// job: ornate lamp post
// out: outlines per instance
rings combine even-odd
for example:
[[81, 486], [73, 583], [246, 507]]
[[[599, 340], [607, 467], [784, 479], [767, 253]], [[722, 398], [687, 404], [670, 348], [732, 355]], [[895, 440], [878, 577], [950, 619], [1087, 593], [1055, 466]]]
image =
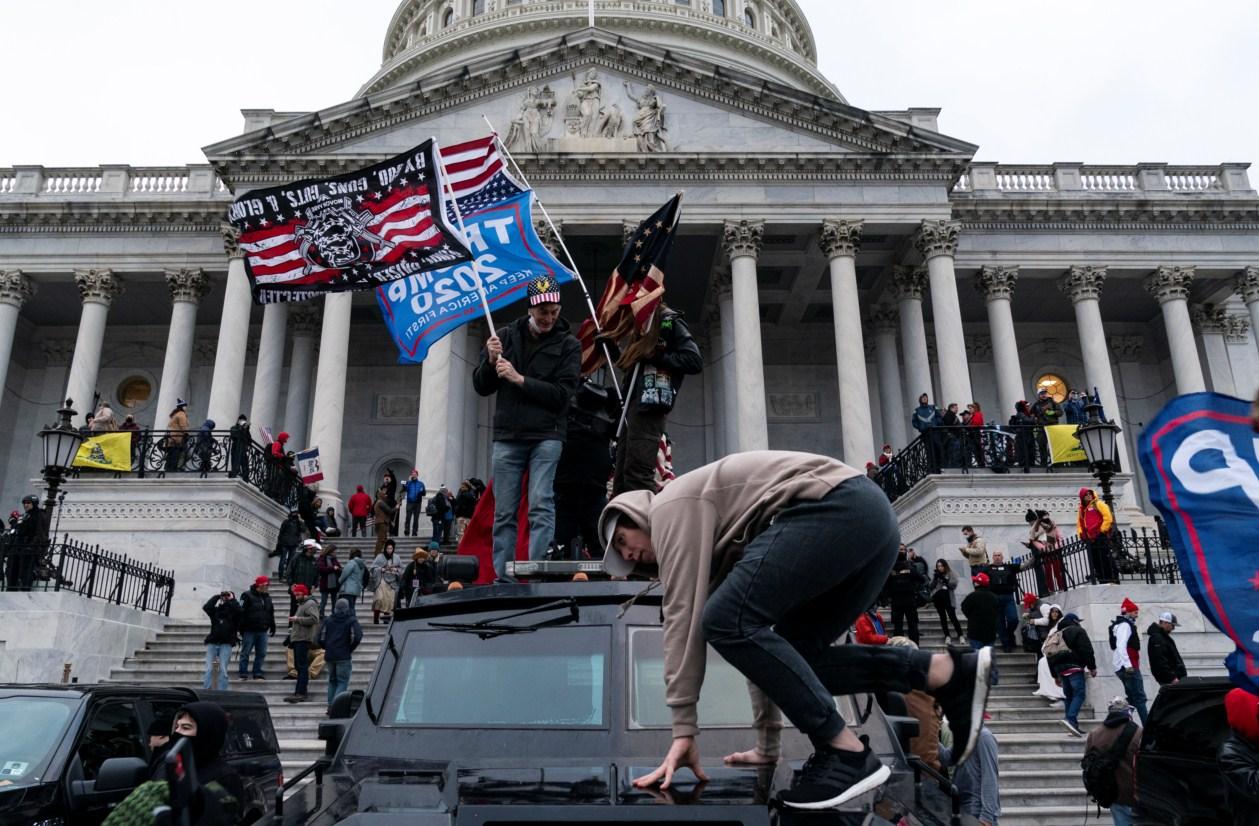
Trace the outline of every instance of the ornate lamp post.
[[1112, 421], [1104, 421], [1100, 419], [1101, 404], [1091, 403], [1085, 407], [1088, 418], [1085, 424], [1078, 427], [1077, 436], [1087, 457], [1091, 473], [1096, 477], [1101, 488], [1103, 500], [1114, 513], [1114, 506], [1110, 483], [1113, 476], [1119, 469], [1116, 461], [1117, 447], [1117, 437], [1122, 429]]
[[42, 474], [47, 486], [47, 495], [44, 506], [42, 533], [47, 537], [52, 510], [55, 507], [58, 489], [71, 469], [73, 461], [83, 441], [83, 436], [72, 424], [72, 420], [76, 413], [72, 408], [72, 400], [67, 398], [63, 407], [58, 410], [58, 418], [55, 425], [46, 427], [37, 434], [43, 445], [44, 463]]

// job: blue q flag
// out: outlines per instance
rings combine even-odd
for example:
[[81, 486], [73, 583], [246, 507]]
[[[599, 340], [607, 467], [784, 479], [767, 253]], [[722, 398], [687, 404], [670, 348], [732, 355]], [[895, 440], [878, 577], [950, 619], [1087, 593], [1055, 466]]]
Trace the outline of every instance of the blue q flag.
[[1193, 393], [1176, 398], [1165, 407], [1145, 429], [1140, 439], [1140, 457], [1152, 500], [1165, 519], [1187, 588], [1203, 614], [1238, 647], [1225, 661], [1234, 683], [1253, 693], [1259, 693], [1259, 455], [1259, 439], [1252, 430], [1248, 402], [1215, 393]]
[[528, 283], [539, 276], [548, 276], [563, 284], [573, 279], [573, 275], [543, 246], [534, 229], [531, 214], [531, 191], [524, 191], [463, 218], [469, 244], [476, 261], [405, 278], [378, 288], [376, 294], [385, 322], [398, 349], [400, 363], [421, 363], [432, 345], [451, 331], [483, 316], [478, 287], [484, 288], [491, 311], [495, 311], [525, 297]]

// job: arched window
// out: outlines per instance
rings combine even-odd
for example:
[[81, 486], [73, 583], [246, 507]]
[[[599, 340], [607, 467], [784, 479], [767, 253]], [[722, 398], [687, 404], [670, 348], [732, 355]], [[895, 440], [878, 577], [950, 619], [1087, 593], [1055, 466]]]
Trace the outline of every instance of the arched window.
[[423, 38], [427, 36], [428, 30], [427, 21], [420, 26], [418, 33], [418, 38]]
[[1065, 380], [1061, 377], [1052, 373], [1047, 373], [1038, 378], [1035, 385], [1035, 390], [1037, 393], [1042, 389], [1047, 390], [1051, 398], [1060, 403], [1066, 399], [1069, 388]]
[[714, 15], [722, 17], [726, 17], [726, 5], [725, 0], [712, 0], [712, 10]]
[[442, 27], [445, 28], [449, 27], [454, 21], [454, 13], [453, 8], [447, 8], [443, 14], [442, 19]]
[[745, 8], [744, 15], [744, 20], [747, 26], [753, 29], [757, 29], [755, 8], [748, 6], [750, 7]]

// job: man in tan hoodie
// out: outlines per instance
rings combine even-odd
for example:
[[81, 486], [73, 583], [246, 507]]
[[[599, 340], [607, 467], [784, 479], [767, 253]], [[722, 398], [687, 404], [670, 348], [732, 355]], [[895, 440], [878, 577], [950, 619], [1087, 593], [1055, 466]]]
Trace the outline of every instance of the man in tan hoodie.
[[778, 709], [814, 743], [815, 753], [779, 801], [796, 809], [834, 808], [883, 784], [891, 773], [839, 716], [833, 696], [884, 690], [906, 692], [916, 689], [936, 696], [955, 735], [957, 763], [968, 758], [978, 737], [987, 696], [992, 651], [940, 654], [884, 646], [832, 645], [877, 596], [895, 560], [900, 540], [897, 520], [883, 492], [857, 470], [829, 457], [797, 452], [759, 451], [736, 454], [676, 478], [660, 494], [634, 490], [612, 499], [600, 518], [600, 534], [605, 543], [604, 568], [612, 576], [627, 576], [637, 568], [658, 575], [663, 587], [663, 626], [666, 696], [673, 718], [673, 744], [660, 767], [634, 782], [636, 786], [670, 785], [675, 772], [684, 767], [705, 780], [695, 739], [699, 731], [696, 710], [704, 675], [707, 643], [750, 680], [758, 742], [753, 749], [725, 757], [731, 763], [776, 763], [781, 725]]

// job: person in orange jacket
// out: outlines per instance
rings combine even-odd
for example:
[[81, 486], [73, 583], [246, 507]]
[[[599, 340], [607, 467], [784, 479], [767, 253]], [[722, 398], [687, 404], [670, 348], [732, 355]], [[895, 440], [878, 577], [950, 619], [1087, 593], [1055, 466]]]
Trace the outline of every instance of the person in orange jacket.
[[1117, 582], [1117, 575], [1114, 569], [1110, 544], [1111, 535], [1114, 525], [1114, 520], [1112, 512], [1108, 505], [1097, 496], [1096, 492], [1088, 488], [1080, 488], [1079, 493], [1079, 505], [1076, 525], [1078, 535], [1086, 539], [1089, 545], [1090, 574], [1089, 579], [1090, 584], [1097, 584], [1099, 580], [1106, 582]]
[[890, 639], [885, 633], [884, 622], [875, 605], [871, 605], [856, 621], [855, 626], [856, 643], [867, 645], [886, 645]]

